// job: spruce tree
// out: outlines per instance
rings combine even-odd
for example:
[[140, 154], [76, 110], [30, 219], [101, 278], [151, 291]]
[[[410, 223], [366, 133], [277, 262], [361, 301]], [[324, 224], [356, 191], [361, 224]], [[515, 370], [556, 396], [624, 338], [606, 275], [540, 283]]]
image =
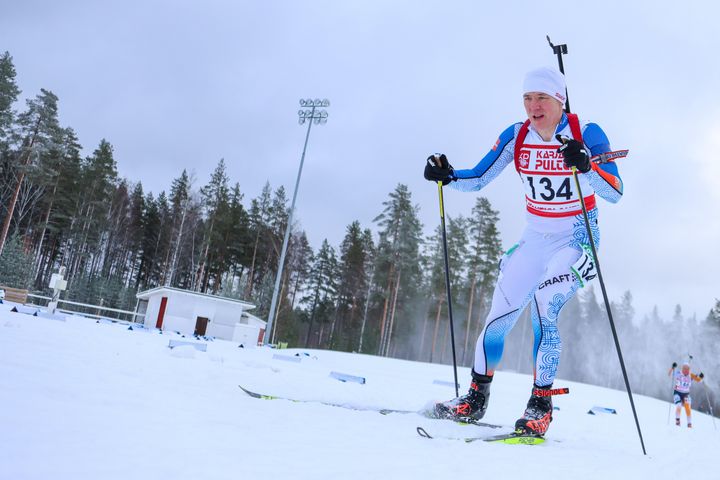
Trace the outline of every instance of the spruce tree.
[[[49, 234], [47, 256], [52, 259], [57, 258], [62, 265], [68, 266], [79, 223], [79, 207], [85, 194], [81, 187], [82, 167], [81, 146], [75, 132], [70, 128], [64, 128], [61, 149], [62, 155], [59, 163], [55, 194], [51, 198], [48, 205], [47, 230]], [[48, 261], [48, 266], [45, 270], [45, 280], [50, 273], [52, 263]]]
[[273, 330], [273, 337], [270, 343], [276, 343], [279, 338], [294, 345], [303, 345], [307, 334], [299, 323], [309, 321], [309, 316], [305, 315], [297, 305], [302, 294], [309, 281], [314, 255], [304, 231], [291, 236], [288, 247], [287, 258], [287, 266], [284, 272], [282, 281]]
[[23, 289], [28, 289], [31, 283], [33, 268], [33, 257], [25, 252], [20, 236], [14, 235], [7, 242], [6, 247], [0, 255], [0, 284], [9, 287]]
[[274, 259], [278, 259], [280, 255], [280, 251], [285, 233], [289, 216], [288, 200], [283, 186], [280, 186], [274, 193], [269, 209], [269, 217], [270, 239], [272, 243]]
[[[420, 277], [420, 250], [422, 225], [418, 218], [418, 207], [412, 204], [411, 194], [406, 185], [399, 184], [384, 203], [383, 212], [374, 219], [380, 228], [380, 239], [378, 245], [374, 275], [374, 282], [378, 287], [375, 309], [378, 319], [376, 345], [380, 355], [408, 354], [417, 350], [417, 346], [409, 343], [415, 328], [414, 322], [419, 291]], [[394, 332], [399, 334], [393, 339]]]
[[211, 176], [209, 183], [200, 189], [205, 215], [206, 228], [204, 237], [197, 283], [199, 290], [205, 292], [210, 286], [215, 293], [220, 289], [221, 275], [228, 257], [227, 252], [227, 245], [223, 244], [224, 236], [224, 230], [227, 226], [227, 217], [229, 210], [229, 181], [224, 160], [221, 158]]
[[140, 241], [140, 247], [139, 262], [135, 284], [135, 288], [139, 290], [144, 290], [157, 284], [153, 274], [155, 265], [155, 256], [160, 235], [160, 216], [158, 204], [152, 193], [148, 193], [143, 202], [145, 206], [143, 213], [142, 224], [142, 237]]
[[170, 286], [174, 285], [175, 277], [179, 259], [188, 225], [186, 221], [190, 207], [191, 186], [191, 182], [186, 170], [184, 168], [181, 175], [172, 181], [169, 198], [171, 209], [171, 221], [172, 227], [170, 252], [171, 256], [169, 263], [169, 271], [166, 277], [165, 283]]
[[14, 123], [15, 112], [12, 107], [21, 92], [15, 81], [16, 73], [11, 55], [6, 50], [0, 58], [0, 155], [5, 151], [10, 141], [11, 130]]
[[471, 361], [472, 342], [479, 334], [484, 325], [484, 321], [490, 307], [498, 270], [497, 266], [502, 253], [502, 246], [497, 225], [499, 221], [498, 212], [492, 208], [491, 202], [483, 197], [478, 197], [472, 211], [470, 222], [470, 243], [468, 263], [468, 281], [465, 287], [468, 299], [468, 307], [465, 322], [465, 331], [463, 337], [463, 363]]
[[93, 278], [101, 268], [101, 253], [103, 238], [109, 225], [111, 203], [107, 199], [112, 199], [115, 192], [117, 177], [116, 165], [111, 144], [103, 138], [93, 153], [83, 161], [81, 176], [78, 186], [84, 192], [79, 199], [77, 215], [78, 227], [76, 231], [77, 237], [73, 241], [74, 251], [68, 269], [68, 279], [72, 279], [86, 272], [89, 278]]
[[368, 315], [371, 299], [375, 285], [374, 282], [374, 272], [377, 254], [377, 250], [373, 241], [372, 232], [368, 229], [363, 230], [362, 238], [364, 249], [367, 254], [365, 268], [368, 284], [363, 303], [362, 319], [360, 322], [360, 328], [357, 341], [357, 351], [362, 354], [366, 333], [366, 328], [368, 321]]
[[231, 189], [230, 196], [228, 218], [228, 224], [225, 230], [225, 240], [227, 244], [229, 258], [227, 263], [232, 270], [232, 277], [241, 277], [244, 269], [244, 262], [247, 260], [250, 240], [248, 223], [249, 223], [247, 212], [242, 202], [244, 196], [241, 191], [239, 183], [235, 183]]
[[134, 187], [130, 199], [130, 207], [128, 229], [129, 244], [128, 261], [129, 273], [126, 278], [125, 287], [129, 287], [134, 284], [137, 285], [134, 281], [139, 274], [137, 267], [138, 266], [142, 255], [143, 225], [143, 219], [145, 211], [145, 197], [143, 191], [142, 183], [138, 182]]
[[[275, 191], [268, 205], [264, 199], [263, 203], [267, 205], [268, 211], [262, 218], [263, 223], [261, 227], [266, 235], [264, 239], [266, 247], [262, 252], [264, 256], [264, 263], [257, 265], [260, 269], [259, 273], [263, 278], [264, 282], [270, 282], [274, 284], [278, 269], [279, 260], [281, 255], [281, 249], [285, 234], [286, 228], [290, 229], [290, 239], [293, 235], [294, 225], [287, 225], [289, 214], [288, 201], [282, 186]], [[272, 290], [261, 291], [256, 299], [260, 311], [269, 312], [274, 286]], [[286, 254], [280, 286], [285, 287], [289, 278], [287, 269], [288, 255]], [[284, 299], [280, 298], [276, 308], [280, 308]]]
[[6, 164], [8, 170], [5, 174], [6, 178], [12, 178], [8, 191], [8, 197], [2, 201], [7, 207], [0, 231], [0, 251], [1, 251], [8, 235], [18, 201], [22, 204], [21, 189], [27, 173], [37, 164], [39, 159], [53, 147], [58, 136], [58, 97], [49, 91], [41, 88], [41, 93], [32, 99], [27, 100], [27, 110], [19, 115], [17, 121], [18, 129], [15, 133], [19, 147], [15, 154], [11, 156], [12, 161]]
[[442, 236], [442, 226], [438, 225], [435, 230], [434, 235], [427, 240], [428, 249], [426, 260], [427, 267], [426, 271], [428, 292], [426, 296], [429, 302], [429, 308], [426, 313], [429, 317], [425, 319], [425, 324], [430, 324], [430, 328], [424, 325], [422, 331], [421, 348], [425, 346], [428, 348], [428, 362], [439, 361], [438, 348], [442, 340], [442, 333], [441, 326], [446, 324], [442, 321], [447, 318], [447, 299], [445, 277], [444, 248]]
[[171, 252], [172, 224], [172, 213], [170, 203], [165, 191], [161, 191], [157, 198], [157, 212], [159, 217], [158, 224], [158, 236], [153, 255], [154, 265], [155, 280], [152, 282], [153, 286], [166, 284]]
[[250, 298], [254, 296], [259, 299], [262, 296], [257, 294], [262, 290], [257, 287], [263, 283], [267, 270], [269, 253], [272, 248], [271, 243], [268, 239], [270, 230], [270, 220], [271, 188], [269, 183], [265, 183], [261, 193], [258, 198], [252, 200], [248, 216], [249, 230], [249, 235], [252, 240], [250, 249], [252, 252], [250, 255], [250, 261], [244, 298]]
[[372, 252], [368, 250], [368, 246], [359, 222], [355, 220], [346, 229], [346, 234], [340, 247], [340, 259], [337, 314], [334, 319], [331, 337], [331, 348], [336, 348], [347, 351], [352, 350], [357, 343], [360, 327], [362, 309], [364, 305], [368, 282], [368, 272], [369, 258]]
[[73, 188], [67, 186], [69, 176], [78, 175], [80, 162], [80, 148], [73, 130], [69, 128], [56, 129], [56, 136], [49, 151], [41, 157], [41, 163], [36, 170], [28, 175], [37, 191], [42, 193], [34, 209], [34, 218], [31, 218], [28, 230], [32, 235], [37, 266], [36, 285], [45, 285], [63, 241], [69, 230], [68, 220], [72, 215], [72, 200], [68, 200], [68, 196], [78, 195]]
[[[315, 258], [310, 274], [308, 291], [301, 301], [308, 307], [308, 327], [305, 339], [305, 349], [312, 345], [314, 336], [316, 346], [322, 346], [323, 334], [326, 324], [330, 321], [334, 308], [337, 286], [336, 282], [338, 266], [337, 257], [334, 250], [325, 238]], [[316, 324], [320, 326], [319, 330], [315, 332]]]
[[[455, 349], [463, 345], [458, 343], [461, 338], [459, 334], [463, 329], [464, 320], [468, 309], [468, 297], [464, 293], [468, 290], [459, 288], [467, 282], [467, 273], [469, 256], [468, 241], [468, 232], [470, 223], [468, 219], [461, 215], [457, 217], [447, 217], [448, 272], [450, 280], [452, 298], [453, 318], [455, 332]], [[442, 342], [441, 361], [446, 362], [452, 362], [451, 352], [453, 347], [450, 336], [449, 315], [448, 316], [448, 323], [444, 329]]]
[[706, 318], [707, 322], [711, 325], [715, 327], [720, 329], [720, 300], [716, 298], [715, 304], [711, 309], [708, 314]]

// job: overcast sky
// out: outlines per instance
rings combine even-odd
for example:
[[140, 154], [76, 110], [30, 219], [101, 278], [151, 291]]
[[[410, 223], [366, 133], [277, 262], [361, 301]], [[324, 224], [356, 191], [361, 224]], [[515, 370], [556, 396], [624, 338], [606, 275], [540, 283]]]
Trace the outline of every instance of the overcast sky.
[[[662, 317], [669, 319], [678, 303], [686, 314], [704, 318], [720, 293], [720, 216], [716, 211], [720, 196], [720, 76], [717, 2], [619, 1], [555, 3], [524, 1], [466, 1], [316, 0], [201, 1], [1, 1], [0, 50], [12, 53], [23, 100], [46, 88], [58, 94], [61, 124], [75, 129], [87, 155], [105, 138], [114, 146], [119, 174], [157, 194], [185, 169], [196, 174], [195, 189], [205, 184], [220, 158], [225, 159], [232, 182], [238, 181], [248, 203], [268, 180], [274, 189], [283, 184], [291, 196], [306, 130], [296, 122], [299, 98], [329, 98], [328, 124], [312, 129], [297, 205], [297, 216], [316, 249], [325, 237], [337, 248], [348, 224], [357, 219], [368, 228], [397, 183], [409, 185], [428, 234], [438, 225], [437, 188], [421, 177], [427, 154], [444, 151], [457, 169], [474, 166], [508, 125], [525, 119], [521, 96], [522, 77], [528, 69], [557, 63], [544, 37], [569, 45], [565, 66], [572, 110], [604, 127], [614, 149], [629, 148], [631, 153], [620, 165], [626, 196], [615, 206], [599, 200], [602, 245], [599, 256], [610, 297], [617, 300], [626, 289], [633, 293], [639, 318], [657, 305]], [[500, 212], [504, 248], [514, 244], [524, 227], [524, 198], [519, 178], [511, 168], [482, 192]], [[469, 215], [478, 194], [446, 190], [447, 215]]]

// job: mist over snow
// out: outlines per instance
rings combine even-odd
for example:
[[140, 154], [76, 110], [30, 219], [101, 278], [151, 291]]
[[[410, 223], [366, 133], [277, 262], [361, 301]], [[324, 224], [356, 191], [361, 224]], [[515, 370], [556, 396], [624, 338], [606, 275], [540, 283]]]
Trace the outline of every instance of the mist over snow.
[[[379, 479], [496, 478], [537, 477], [598, 479], [617, 478], [717, 478], [718, 468], [713, 460], [720, 438], [712, 417], [693, 411], [694, 429], [668, 424], [669, 403], [640, 395], [634, 396], [648, 454], [643, 456], [626, 392], [558, 379], [554, 386], [570, 388], [571, 394], [555, 398], [555, 416], [544, 445], [530, 447], [419, 437], [415, 430], [419, 425], [437, 437], [464, 437], [485, 434], [487, 429], [428, 419], [416, 414], [382, 414], [321, 405], [321, 401], [371, 408], [420, 409], [430, 402], [454, 397], [454, 388], [435, 381], [452, 381], [452, 366], [322, 350], [247, 348], [222, 340], [182, 338], [177, 334], [72, 316], [56, 319], [10, 312], [11, 303], [0, 306], [0, 479], [193, 479]], [[506, 370], [496, 373], [486, 420], [510, 428], [523, 410], [532, 386], [531, 376]], [[250, 398], [237, 385], [262, 393], [313, 401], [308, 403]], [[168, 349], [170, 339], [207, 344], [206, 353], [187, 346]], [[365, 377], [366, 384], [336, 381], [330, 371]], [[588, 415], [588, 410], [595, 406], [615, 408], [618, 414]], [[469, 369], [460, 368], [461, 391], [467, 388]], [[703, 391], [695, 385], [693, 396]]]

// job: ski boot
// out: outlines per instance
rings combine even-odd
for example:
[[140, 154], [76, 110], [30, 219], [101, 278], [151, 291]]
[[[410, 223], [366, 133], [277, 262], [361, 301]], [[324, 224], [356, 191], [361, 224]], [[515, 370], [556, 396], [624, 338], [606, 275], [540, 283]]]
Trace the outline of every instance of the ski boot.
[[552, 405], [552, 398], [550, 394], [551, 386], [539, 387], [535, 384], [523, 416], [515, 423], [516, 433], [543, 436], [546, 432], [552, 419], [553, 406]]
[[472, 379], [468, 393], [466, 395], [444, 402], [435, 404], [434, 409], [434, 413], [437, 418], [446, 418], [463, 421], [463, 419], [476, 420], [482, 419], [487, 409], [489, 398], [490, 383], [492, 380], [492, 376], [481, 375], [472, 370]]
[[680, 418], [676, 418], [675, 422], [676, 426], [680, 426], [681, 425], [680, 420]]

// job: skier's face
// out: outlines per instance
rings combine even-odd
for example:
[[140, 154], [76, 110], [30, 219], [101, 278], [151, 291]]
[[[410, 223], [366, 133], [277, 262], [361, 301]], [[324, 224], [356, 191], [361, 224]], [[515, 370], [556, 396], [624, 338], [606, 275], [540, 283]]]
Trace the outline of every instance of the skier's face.
[[690, 373], [690, 369], [689, 366], [686, 365], [682, 367], [682, 371], [683, 375], [688, 375]]
[[556, 99], [542, 92], [530, 92], [523, 95], [525, 109], [532, 126], [538, 131], [553, 130], [559, 124], [562, 117], [563, 107], [562, 103]]

